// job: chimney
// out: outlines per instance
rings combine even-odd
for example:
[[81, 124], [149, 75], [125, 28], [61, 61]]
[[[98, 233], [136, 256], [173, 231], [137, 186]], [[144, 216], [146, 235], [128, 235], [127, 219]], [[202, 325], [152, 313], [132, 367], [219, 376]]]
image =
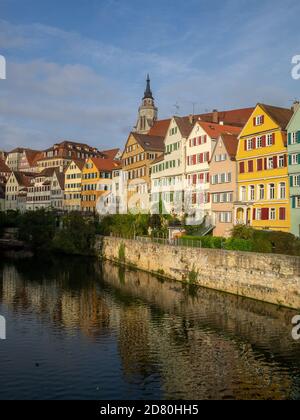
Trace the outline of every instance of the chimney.
[[295, 100], [292, 107], [292, 111], [295, 113], [297, 112], [300, 107], [300, 102], [296, 100]]
[[219, 122], [218, 110], [214, 109], [213, 112], [213, 123], [218, 124]]
[[189, 121], [192, 126], [194, 122], [194, 115], [190, 114], [189, 117]]

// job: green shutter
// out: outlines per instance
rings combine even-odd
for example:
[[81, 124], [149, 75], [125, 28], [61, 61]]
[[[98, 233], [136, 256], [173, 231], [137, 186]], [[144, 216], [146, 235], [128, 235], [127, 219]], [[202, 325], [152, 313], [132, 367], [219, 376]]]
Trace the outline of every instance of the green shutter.
[[298, 131], [297, 134], [297, 143], [300, 143], [300, 131]]
[[293, 181], [293, 176], [290, 176], [290, 187], [293, 187], [294, 186]]
[[289, 155], [289, 164], [291, 167], [292, 163], [292, 157], [293, 156]]
[[296, 207], [296, 197], [292, 197], [292, 208], [295, 209]]
[[288, 145], [291, 145], [292, 134], [290, 133], [288, 133]]

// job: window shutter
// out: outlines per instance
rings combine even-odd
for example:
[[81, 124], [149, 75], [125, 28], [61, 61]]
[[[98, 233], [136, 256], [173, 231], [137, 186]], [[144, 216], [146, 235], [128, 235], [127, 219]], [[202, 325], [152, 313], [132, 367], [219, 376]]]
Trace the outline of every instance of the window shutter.
[[269, 208], [263, 208], [262, 211], [262, 220], [269, 220]]
[[294, 185], [293, 179], [294, 180], [293, 176], [290, 176], [290, 187], [293, 187]]
[[247, 140], [244, 140], [244, 150], [247, 151], [248, 149], [248, 144]]
[[288, 145], [291, 145], [292, 134], [290, 133], [288, 133]]
[[268, 169], [267, 164], [267, 158], [265, 158], [264, 161], [264, 167], [266, 171]]
[[263, 114], [262, 119], [262, 124], [264, 124], [265, 120], [265, 116]]
[[300, 143], [300, 131], [298, 131], [297, 134], [297, 143]]
[[272, 136], [272, 145], [275, 145], [275, 133], [273, 133]]
[[279, 212], [280, 214], [280, 220], [286, 220], [286, 208], [280, 208]]
[[275, 170], [278, 166], [278, 163], [277, 156], [274, 156], [273, 159], [273, 164]]
[[258, 171], [262, 171], [263, 169], [263, 161], [262, 159], [258, 159], [257, 162], [257, 167]]
[[292, 208], [295, 209], [296, 207], [296, 197], [292, 197]]
[[253, 220], [256, 220], [256, 210], [257, 209], [253, 208]]
[[244, 162], [240, 162], [240, 166], [239, 164], [240, 168], [240, 172], [241, 174], [245, 173], [245, 163]]
[[291, 167], [292, 163], [292, 155], [289, 155], [289, 164]]
[[255, 136], [252, 140], [252, 145], [253, 149], [256, 149], [256, 143], [257, 145], [256, 140], [256, 139]]
[[266, 136], [262, 136], [262, 147], [266, 147]]
[[206, 156], [207, 158], [207, 162], [211, 161], [210, 160], [210, 154], [208, 151]]
[[253, 125], [256, 126], [256, 117], [254, 117], [253, 120]]
[[253, 172], [254, 167], [253, 162], [252, 160], [248, 162], [248, 170], [249, 172]]

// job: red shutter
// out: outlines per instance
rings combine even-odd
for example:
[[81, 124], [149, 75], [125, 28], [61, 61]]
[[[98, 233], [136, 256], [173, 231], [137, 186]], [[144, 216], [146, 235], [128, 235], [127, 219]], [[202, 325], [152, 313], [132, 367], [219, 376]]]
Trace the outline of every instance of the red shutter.
[[281, 220], [286, 220], [286, 208], [280, 208], [279, 211], [280, 217], [279, 215], [280, 219]]
[[263, 114], [262, 119], [262, 124], [264, 124], [265, 120], [265, 116]]
[[206, 155], [207, 159], [207, 162], [211, 161], [210, 160], [210, 154], [208, 151]]
[[200, 163], [203, 163], [203, 153], [201, 153], [200, 156]]
[[245, 173], [245, 163], [244, 162], [240, 162], [240, 172], [241, 174]]
[[206, 183], [210, 183], [209, 182], [210, 177], [208, 171], [206, 174]]
[[264, 169], [267, 170], [267, 158], [265, 158], [264, 161]]
[[273, 159], [273, 164], [275, 170], [278, 166], [278, 163], [277, 156], [274, 156]]
[[246, 139], [244, 142], [244, 150], [247, 151], [248, 149], [248, 144]]
[[207, 135], [205, 135], [204, 138], [204, 143], [207, 143]]
[[256, 138], [253, 138], [252, 141], [252, 145], [253, 149], [256, 149]]
[[210, 193], [207, 193], [207, 203], [210, 203]]
[[253, 120], [253, 125], [256, 126], [256, 117], [254, 117]]
[[258, 159], [257, 162], [257, 169], [258, 171], [262, 171], [263, 169], [263, 159]]
[[253, 161], [252, 160], [248, 162], [248, 172], [253, 172], [254, 168]]
[[272, 136], [272, 144], [275, 145], [275, 133], [273, 133]]
[[287, 167], [287, 155], [284, 155], [284, 167]]
[[269, 209], [267, 208], [263, 208], [262, 211], [262, 220], [269, 220]]
[[197, 183], [197, 175], [193, 175], [193, 184], [196, 185]]
[[266, 136], [262, 136], [262, 147], [266, 147]]
[[256, 210], [257, 209], [253, 208], [253, 220], [256, 220]]

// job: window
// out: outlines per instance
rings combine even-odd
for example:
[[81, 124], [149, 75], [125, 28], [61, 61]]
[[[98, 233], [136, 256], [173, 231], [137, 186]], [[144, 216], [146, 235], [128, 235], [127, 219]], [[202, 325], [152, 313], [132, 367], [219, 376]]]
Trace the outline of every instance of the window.
[[278, 162], [278, 167], [281, 168], [285, 167], [285, 159], [283, 155], [281, 155], [280, 157], [279, 155]]
[[300, 208], [300, 197], [295, 197], [295, 206], [296, 208]]
[[253, 145], [254, 147], [253, 143], [253, 139], [248, 139], [247, 142], [247, 150], [253, 150]]
[[281, 184], [280, 182], [279, 189], [279, 195], [280, 199], [286, 199], [286, 185], [283, 181]]
[[262, 220], [262, 211], [259, 207], [259, 209], [256, 209], [256, 220]]
[[270, 214], [270, 220], [274, 220], [272, 221], [276, 220], [276, 210], [275, 208], [271, 208], [270, 211], [269, 216]]
[[219, 219], [220, 223], [231, 223], [232, 221], [232, 213], [230, 212], [221, 212], [220, 215]]
[[256, 141], [256, 145], [257, 149], [262, 148], [263, 145], [262, 140], [262, 136], [258, 136], [260, 137], [257, 137]]
[[240, 200], [242, 201], [246, 201], [246, 187], [244, 186], [242, 186], [240, 190]]
[[259, 185], [259, 194], [258, 199], [260, 200], [264, 200], [265, 198], [265, 189], [264, 185], [260, 184], [262, 185]]
[[259, 126], [264, 124], [264, 117], [263, 115], [259, 115], [261, 116], [256, 116], [258, 117], [254, 118], [254, 124], [255, 126]]
[[269, 157], [267, 160], [267, 169], [273, 169], [274, 167], [274, 161], [273, 157]]
[[255, 199], [255, 188], [252, 184], [249, 188], [249, 201], [254, 201]]
[[297, 165], [298, 163], [298, 155], [296, 154], [292, 154], [291, 157], [291, 165]]
[[297, 143], [297, 132], [293, 132], [292, 134], [291, 132], [291, 145], [293, 145]]
[[267, 137], [266, 145], [270, 147], [271, 146], [273, 145], [273, 134], [268, 134]]
[[275, 184], [270, 184], [269, 187], [269, 198], [270, 200], [274, 200], [275, 198]]
[[286, 220], [286, 208], [280, 208], [279, 211], [279, 219], [283, 221]]

